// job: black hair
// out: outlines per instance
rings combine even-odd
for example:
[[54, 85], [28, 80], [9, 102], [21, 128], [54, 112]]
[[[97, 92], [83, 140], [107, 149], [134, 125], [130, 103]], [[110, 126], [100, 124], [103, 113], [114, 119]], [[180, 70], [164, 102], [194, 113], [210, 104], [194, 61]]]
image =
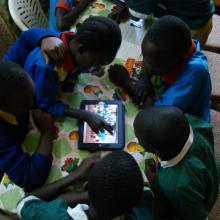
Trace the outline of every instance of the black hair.
[[182, 149], [189, 135], [189, 124], [184, 114], [181, 110], [176, 107], [170, 106], [154, 106], [143, 110], [137, 115], [135, 119], [134, 124], [135, 133], [139, 140], [140, 140], [154, 149], [159, 155], [162, 159], [167, 160], [172, 158], [176, 156]]
[[77, 42], [78, 42], [85, 46], [85, 48], [91, 51], [107, 51], [109, 55], [109, 59], [112, 60], [114, 59], [117, 52], [120, 46], [122, 38], [120, 29], [117, 23], [111, 19], [101, 16], [92, 16], [88, 18], [79, 26], [79, 27], [76, 34], [77, 38]]
[[116, 217], [130, 210], [140, 198], [143, 192], [143, 178], [140, 170], [137, 163], [131, 155], [123, 151], [118, 151], [110, 154], [105, 157], [99, 162], [95, 165], [90, 174], [88, 180], [88, 190], [90, 201], [92, 205], [99, 217], [104, 218], [111, 218]]
[[16, 94], [16, 91], [22, 91], [27, 89], [28, 87], [29, 89], [30, 82], [29, 78], [22, 67], [16, 63], [9, 61], [0, 61], [0, 105], [4, 105], [6, 98], [7, 100], [8, 95], [15, 94]]
[[174, 16], [168, 15], [167, 15], [158, 19], [151, 27], [148, 31], [144, 39], [143, 44], [147, 41], [149, 42], [168, 53], [173, 55], [182, 56], [186, 54], [189, 49], [191, 45], [191, 33], [189, 27], [180, 19]]

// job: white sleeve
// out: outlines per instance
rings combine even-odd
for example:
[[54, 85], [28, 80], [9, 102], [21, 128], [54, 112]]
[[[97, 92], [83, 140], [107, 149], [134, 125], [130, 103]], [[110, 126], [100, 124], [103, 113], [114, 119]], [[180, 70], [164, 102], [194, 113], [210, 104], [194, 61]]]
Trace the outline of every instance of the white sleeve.
[[25, 197], [21, 200], [18, 202], [17, 208], [16, 212], [17, 210], [17, 215], [18, 215], [20, 219], [21, 217], [21, 212], [26, 202], [30, 201], [31, 200], [41, 200], [39, 198], [31, 195], [26, 197]]

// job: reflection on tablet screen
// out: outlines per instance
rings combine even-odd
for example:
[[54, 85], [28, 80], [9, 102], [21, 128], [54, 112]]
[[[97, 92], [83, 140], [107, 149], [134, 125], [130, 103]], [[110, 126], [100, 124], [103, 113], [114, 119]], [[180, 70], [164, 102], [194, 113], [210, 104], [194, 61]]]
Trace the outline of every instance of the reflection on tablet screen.
[[85, 108], [85, 110], [87, 110], [91, 112], [94, 112], [100, 115], [114, 128], [113, 133], [113, 135], [111, 135], [108, 131], [104, 130], [104, 132], [99, 132], [99, 134], [97, 134], [91, 130], [91, 129], [86, 122], [84, 123], [83, 142], [86, 143], [118, 143], [118, 125], [117, 121], [118, 107], [117, 105], [111, 104], [100, 103], [98, 104], [86, 105]]

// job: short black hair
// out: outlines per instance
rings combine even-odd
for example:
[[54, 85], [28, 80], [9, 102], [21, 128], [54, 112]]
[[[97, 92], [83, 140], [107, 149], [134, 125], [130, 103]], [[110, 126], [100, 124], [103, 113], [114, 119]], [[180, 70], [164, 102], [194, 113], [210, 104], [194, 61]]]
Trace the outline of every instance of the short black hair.
[[24, 70], [21, 66], [14, 62], [8, 61], [0, 61], [0, 105], [4, 105], [6, 99], [8, 95], [15, 94], [16, 96], [16, 91], [22, 91], [27, 89], [28, 87], [29, 89], [30, 81], [28, 75], [26, 74]]
[[179, 108], [172, 106], [152, 106], [154, 107], [147, 108], [141, 111], [136, 117], [134, 121], [134, 127], [136, 136], [141, 140], [150, 146], [158, 152], [159, 156], [163, 156], [162, 160], [163, 159], [170, 159], [176, 156], [182, 149], [189, 135], [189, 124], [183, 112]]
[[90, 200], [92, 205], [99, 217], [104, 218], [111, 218], [116, 217], [125, 213], [131, 209], [140, 198], [143, 192], [143, 179], [142, 174], [138, 165], [134, 159], [131, 155], [123, 151], [118, 151], [110, 154], [105, 157], [99, 162], [95, 165], [90, 174], [88, 180], [88, 191]]
[[106, 17], [100, 16], [92, 16], [88, 18], [79, 26], [79, 27], [76, 33], [77, 39], [76, 37], [77, 42], [78, 42], [85, 46], [85, 48], [91, 51], [107, 51], [111, 60], [113, 60], [121, 44], [122, 39], [121, 32], [121, 31], [117, 23], [111, 19]]
[[147, 41], [169, 53], [174, 54], [181, 56], [185, 54], [189, 49], [191, 45], [191, 33], [189, 28], [186, 23], [185, 23], [180, 19], [174, 16], [168, 15], [167, 15], [158, 19], [149, 29], [144, 39], [143, 43]]

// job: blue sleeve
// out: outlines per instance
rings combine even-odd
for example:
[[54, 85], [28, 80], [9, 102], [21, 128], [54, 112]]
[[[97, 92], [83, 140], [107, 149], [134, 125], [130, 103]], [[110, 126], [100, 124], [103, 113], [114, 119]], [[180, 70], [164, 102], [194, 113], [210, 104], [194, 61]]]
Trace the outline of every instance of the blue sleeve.
[[36, 47], [37, 47], [41, 39], [44, 38], [48, 36], [54, 36], [53, 32], [50, 31], [46, 29], [40, 28], [35, 28], [22, 32], [16, 41], [9, 49], [7, 53], [3, 56], [3, 60], [8, 61], [13, 61], [21, 65], [22, 66], [24, 66], [26, 59], [30, 52]]
[[[203, 75], [206, 74], [207, 70], [206, 70], [201, 66], [197, 65], [195, 66], [191, 66], [193, 67], [186, 69], [187, 73], [182, 72], [181, 74], [177, 79], [173, 86], [169, 87], [166, 91], [164, 91], [159, 99], [155, 101], [154, 105], [159, 106], [165, 105], [178, 107], [184, 111], [187, 111], [188, 108], [193, 105], [194, 102], [199, 95], [200, 95], [201, 87], [203, 84], [204, 79]], [[189, 72], [191, 73], [189, 75], [188, 72]]]
[[57, 100], [57, 97], [59, 93], [59, 84], [56, 72], [44, 66], [35, 66], [34, 79], [35, 87], [36, 93], [35, 91], [36, 97], [36, 103], [37, 107], [44, 111], [48, 111], [51, 114], [55, 116], [63, 116], [64, 114], [64, 103], [61, 101]]
[[[0, 159], [1, 157], [0, 164], [1, 170], [6, 173], [13, 182], [19, 186], [25, 189], [25, 191], [31, 191], [41, 186], [45, 182], [50, 170], [51, 166], [51, 160], [47, 157], [40, 153], [34, 153], [31, 157], [28, 153], [24, 153], [21, 146], [14, 146], [12, 145], [5, 150], [1, 150], [0, 153]], [[0, 147], [4, 149], [4, 146]], [[7, 141], [10, 142], [10, 140]], [[3, 138], [2, 136], [1, 139]]]

